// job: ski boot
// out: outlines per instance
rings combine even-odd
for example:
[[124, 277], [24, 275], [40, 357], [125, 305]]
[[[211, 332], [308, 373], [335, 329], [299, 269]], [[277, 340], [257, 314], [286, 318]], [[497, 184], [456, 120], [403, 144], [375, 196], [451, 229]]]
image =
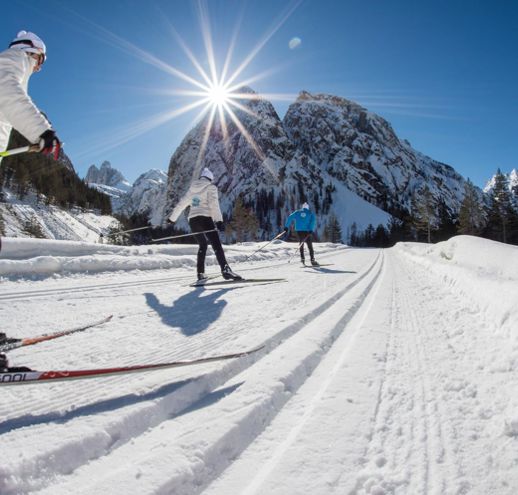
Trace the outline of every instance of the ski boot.
[[320, 266], [318, 262], [314, 259], [311, 259], [311, 265], [314, 266]]
[[222, 270], [222, 275], [225, 280], [241, 280], [244, 278], [239, 275], [233, 272], [227, 264]]
[[7, 338], [5, 333], [1, 332], [0, 333], [0, 345], [3, 344], [7, 343]]
[[205, 273], [198, 273], [197, 276], [197, 280], [195, 283], [195, 285], [204, 285], [205, 283], [209, 278]]
[[303, 258], [301, 258], [301, 264], [303, 267], [306, 266], [305, 261], [305, 259]]

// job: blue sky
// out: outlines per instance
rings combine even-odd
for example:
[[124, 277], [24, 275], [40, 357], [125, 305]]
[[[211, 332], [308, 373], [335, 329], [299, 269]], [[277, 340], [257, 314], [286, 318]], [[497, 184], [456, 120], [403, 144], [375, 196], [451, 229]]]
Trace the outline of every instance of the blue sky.
[[[446, 163], [480, 186], [500, 167], [505, 173], [518, 166], [518, 54], [518, 3], [511, 0], [478, 1], [344, 0], [247, 0], [211, 0], [206, 3], [218, 66], [220, 70], [234, 32], [239, 24], [231, 68], [235, 69], [262, 40], [268, 40], [240, 76], [240, 80], [271, 70], [266, 76], [251, 85], [257, 92], [286, 94], [286, 100], [272, 102], [281, 117], [299, 90], [334, 94], [353, 100], [389, 120], [400, 138], [408, 139], [417, 150]], [[201, 79], [173, 34], [172, 27], [208, 71], [196, 1], [183, 0], [11, 0], [3, 8], [0, 27], [5, 47], [21, 28], [36, 32], [47, 44], [48, 59], [42, 71], [31, 78], [30, 93], [38, 106], [48, 114], [81, 178], [91, 164], [108, 160], [131, 181], [152, 167], [167, 170], [170, 157], [193, 124], [197, 111], [184, 114], [144, 133], [138, 134], [158, 114], [177, 109], [191, 101], [167, 91], [193, 88], [186, 82], [139, 58], [137, 47], [188, 75]], [[302, 43], [290, 50], [289, 42], [297, 36]]]

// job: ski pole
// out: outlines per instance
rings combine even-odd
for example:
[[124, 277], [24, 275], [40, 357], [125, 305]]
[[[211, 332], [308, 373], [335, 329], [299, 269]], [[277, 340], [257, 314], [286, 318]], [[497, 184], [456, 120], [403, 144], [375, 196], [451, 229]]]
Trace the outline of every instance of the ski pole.
[[121, 234], [138, 231], [148, 229], [153, 227], [150, 226], [145, 226], [147, 227], [143, 227], [127, 230], [123, 231], [119, 231], [115, 233], [117, 234]]
[[[304, 243], [311, 234], [307, 234], [302, 240], [299, 244], [298, 247], [298, 251], [302, 247]], [[295, 253], [289, 258], [288, 263], [292, 263], [291, 262], [293, 258], [296, 254], [297, 253]]]
[[284, 235], [285, 231], [283, 231], [277, 235], [272, 239], [260, 248], [255, 251], [245, 258], [244, 262], [248, 261], [248, 260], [271, 243]]
[[217, 229], [213, 229], [204, 231], [196, 232], [191, 232], [193, 233], [179, 235], [166, 237], [156, 239], [152, 239], [151, 242], [158, 242], [156, 241], [175, 239], [190, 236], [194, 236], [198, 234], [203, 234], [213, 232], [217, 232]]
[[39, 146], [38, 144], [35, 144], [26, 146], [23, 147], [15, 148], [7, 150], [0, 152], [0, 157], [5, 157], [23, 153], [28, 152], [35, 152], [39, 151]]

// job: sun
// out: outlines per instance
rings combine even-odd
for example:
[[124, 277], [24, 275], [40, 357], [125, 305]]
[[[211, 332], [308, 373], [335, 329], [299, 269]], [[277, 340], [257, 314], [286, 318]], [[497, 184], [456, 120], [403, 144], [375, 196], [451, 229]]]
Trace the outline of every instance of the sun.
[[222, 107], [230, 103], [231, 98], [231, 94], [225, 86], [216, 83], [212, 85], [208, 88], [207, 95], [209, 102], [213, 105], [217, 107]]

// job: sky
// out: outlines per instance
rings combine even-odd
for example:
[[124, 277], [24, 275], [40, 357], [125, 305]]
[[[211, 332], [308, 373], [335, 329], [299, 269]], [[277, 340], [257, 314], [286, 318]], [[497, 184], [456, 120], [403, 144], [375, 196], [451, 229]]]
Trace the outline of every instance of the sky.
[[350, 98], [389, 121], [401, 139], [408, 139], [415, 149], [451, 166], [481, 188], [499, 167], [504, 173], [518, 167], [518, 120], [514, 117], [518, 106], [518, 58], [515, 51], [518, 44], [518, 3], [508, 0], [465, 2], [461, 1], [361, 0], [192, 0], [111, 0], [12, 0], [4, 6], [0, 27], [5, 47], [21, 28], [37, 33], [47, 44], [48, 59], [41, 72], [31, 78], [29, 92], [36, 104], [48, 115], [79, 175], [84, 178], [89, 166], [107, 160], [131, 181], [151, 168], [168, 169], [170, 158], [198, 117], [199, 108], [181, 114], [182, 108], [200, 98], [187, 97], [177, 92], [197, 89], [184, 75], [204, 82], [182, 45], [186, 46], [207, 73], [211, 70], [205, 47], [201, 17], [209, 24], [216, 68], [220, 75], [230, 46], [234, 46], [229, 67], [229, 75], [248, 60], [235, 82], [242, 82], [254, 77], [251, 87], [259, 93], [278, 95], [272, 102], [281, 118], [301, 90]]

